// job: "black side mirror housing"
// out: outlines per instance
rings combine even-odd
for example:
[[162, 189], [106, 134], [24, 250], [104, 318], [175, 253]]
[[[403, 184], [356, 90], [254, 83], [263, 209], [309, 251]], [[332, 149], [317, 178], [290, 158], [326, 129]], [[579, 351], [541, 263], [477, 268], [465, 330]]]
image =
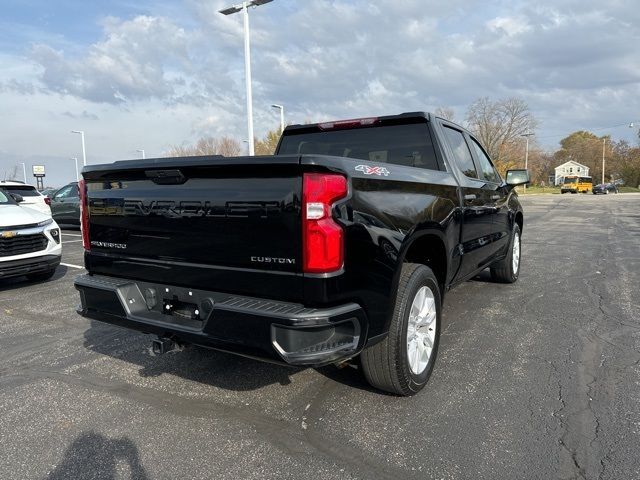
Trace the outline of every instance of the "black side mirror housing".
[[506, 177], [505, 182], [508, 188], [512, 189], [517, 186], [522, 185], [529, 184], [530, 180], [529, 171], [525, 169], [514, 169], [506, 171]]
[[15, 193], [10, 193], [11, 196], [16, 203], [20, 203], [24, 201], [23, 197], [19, 194]]

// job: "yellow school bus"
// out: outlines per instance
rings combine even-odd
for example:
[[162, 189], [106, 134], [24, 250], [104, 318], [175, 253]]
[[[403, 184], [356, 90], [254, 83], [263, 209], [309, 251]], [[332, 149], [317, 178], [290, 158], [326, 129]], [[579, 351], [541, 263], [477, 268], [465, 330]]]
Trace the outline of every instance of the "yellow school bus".
[[563, 194], [568, 192], [573, 193], [586, 193], [592, 190], [592, 178], [585, 176], [576, 176], [573, 175], [564, 177], [563, 182], [561, 185], [561, 193]]

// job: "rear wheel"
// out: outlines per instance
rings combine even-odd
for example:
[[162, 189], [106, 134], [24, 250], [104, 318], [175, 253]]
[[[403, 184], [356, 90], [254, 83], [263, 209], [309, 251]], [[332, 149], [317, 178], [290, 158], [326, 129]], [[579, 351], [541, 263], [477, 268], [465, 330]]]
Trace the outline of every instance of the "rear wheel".
[[54, 268], [52, 269], [44, 272], [38, 273], [34, 273], [26, 275], [27, 279], [30, 281], [44, 281], [50, 279], [55, 273], [56, 269]]
[[519, 277], [521, 254], [521, 234], [519, 224], [514, 224], [514, 227], [512, 231], [510, 247], [507, 256], [502, 260], [491, 267], [490, 270], [493, 280], [503, 283], [514, 283]]
[[372, 386], [398, 395], [409, 396], [421, 390], [429, 379], [435, 362], [439, 342], [441, 310], [441, 294], [437, 279], [430, 268], [419, 264], [403, 265], [388, 335], [384, 340], [364, 350], [361, 355], [361, 363], [365, 377]]

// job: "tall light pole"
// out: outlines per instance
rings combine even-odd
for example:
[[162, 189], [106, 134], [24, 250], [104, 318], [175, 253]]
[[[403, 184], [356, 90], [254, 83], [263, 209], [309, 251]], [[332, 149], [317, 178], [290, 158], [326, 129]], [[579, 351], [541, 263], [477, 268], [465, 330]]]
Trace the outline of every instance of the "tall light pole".
[[275, 108], [280, 110], [280, 127], [281, 135], [283, 132], [285, 127], [284, 122], [284, 105], [272, 104], [271, 107]]
[[145, 156], [145, 150], [143, 149], [137, 149], [136, 151], [140, 153], [141, 153], [142, 157], [142, 159], [143, 159], [147, 158]]
[[[529, 137], [533, 135], [534, 134], [529, 132], [525, 134], [520, 135], [526, 138], [525, 160], [525, 169], [528, 169], [528, 163], [529, 143]], [[526, 192], [526, 183], [523, 187], [525, 192]]]
[[605, 182], [605, 150], [606, 142], [606, 138], [607, 137], [603, 138], [603, 142], [602, 161], [602, 184], [606, 183]]
[[83, 159], [83, 165], [86, 166], [86, 157], [85, 144], [85, 140], [84, 131], [80, 131], [74, 130], [70, 132], [73, 133], [80, 134], [81, 136], [82, 149]]
[[250, 39], [249, 24], [248, 7], [256, 7], [270, 2], [274, 0], [253, 0], [249, 1], [244, 1], [240, 4], [234, 5], [219, 11], [220, 14], [229, 15], [243, 11], [244, 35], [245, 79], [246, 87], [247, 117], [249, 152], [250, 157], [254, 155], [254, 136], [253, 125], [252, 102], [251, 74], [250, 55]]
[[26, 184], [28, 183], [27, 180], [26, 170], [26, 166], [24, 162], [18, 162], [22, 164], [23, 168], [24, 183]]
[[77, 157], [70, 157], [71, 160], [74, 160], [75, 164], [76, 176], [76, 180], [79, 181], [79, 174], [78, 165], [78, 161]]

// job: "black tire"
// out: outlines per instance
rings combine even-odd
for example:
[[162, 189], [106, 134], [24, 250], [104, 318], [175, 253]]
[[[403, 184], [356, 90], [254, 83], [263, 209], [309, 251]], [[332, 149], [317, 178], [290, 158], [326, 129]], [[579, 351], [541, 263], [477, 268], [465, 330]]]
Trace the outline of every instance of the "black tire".
[[[411, 396], [420, 391], [428, 381], [435, 363], [439, 342], [441, 319], [441, 294], [438, 281], [431, 269], [421, 264], [403, 264], [395, 300], [395, 304], [387, 337], [382, 341], [364, 350], [361, 354], [361, 365], [367, 381], [374, 387], [384, 391], [403, 396]], [[416, 295], [423, 285], [428, 287], [433, 294], [436, 312], [435, 324], [435, 336], [431, 353], [424, 370], [418, 374], [413, 373], [409, 363], [407, 343], [407, 333], [411, 306]]]
[[[511, 235], [507, 256], [502, 260], [490, 267], [491, 276], [494, 281], [502, 283], [512, 283], [516, 282], [519, 276], [521, 261], [521, 234], [519, 225], [515, 222]], [[516, 270], [513, 269], [513, 255], [514, 251], [513, 246], [517, 234], [519, 249], [519, 259]]]
[[29, 281], [44, 281], [48, 280], [54, 276], [56, 270], [54, 267], [53, 269], [43, 272], [39, 273], [35, 273], [26, 275], [26, 276]]

